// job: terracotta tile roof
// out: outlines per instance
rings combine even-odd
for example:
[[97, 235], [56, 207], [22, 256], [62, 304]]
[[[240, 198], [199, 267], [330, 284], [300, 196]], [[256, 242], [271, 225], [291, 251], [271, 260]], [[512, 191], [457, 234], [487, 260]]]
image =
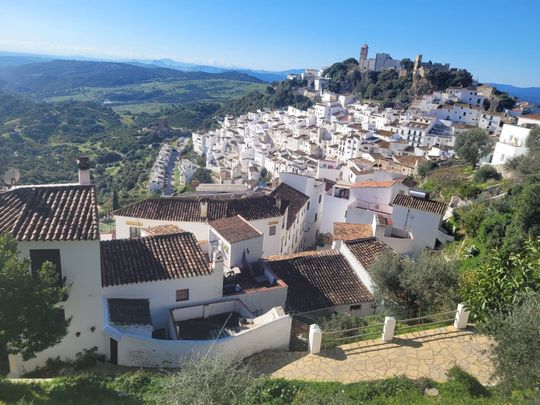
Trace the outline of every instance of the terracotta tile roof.
[[376, 257], [389, 247], [372, 236], [367, 238], [359, 239], [355, 240], [345, 241], [345, 243], [349, 249], [358, 260], [362, 264], [366, 270], [369, 270], [374, 261]]
[[353, 183], [350, 188], [387, 188], [391, 187], [396, 184], [402, 182], [402, 179], [394, 179], [396, 180], [382, 181], [364, 181]]
[[28, 186], [20, 187], [4, 192], [0, 192], [0, 233], [8, 233], [20, 241], [47, 241], [80, 240], [99, 240], [99, 228], [97, 204], [95, 188], [93, 185], [49, 185], [47, 186]]
[[263, 234], [252, 226], [244, 219], [238, 215], [237, 216], [216, 220], [209, 223], [226, 241], [233, 243], [244, 240], [246, 240], [261, 236]]
[[[181, 198], [177, 197], [149, 199], [134, 203], [118, 210], [114, 211], [114, 215], [129, 217], [161, 220], [185, 222], [203, 222], [207, 219], [210, 221], [230, 217], [237, 215], [242, 215], [247, 221], [277, 217], [283, 215], [277, 207], [273, 198], [268, 196], [261, 196], [259, 197], [238, 198], [230, 199], [221, 199], [205, 197], [203, 198]], [[207, 218], [201, 217], [201, 202], [207, 202]]]
[[333, 232], [333, 240], [343, 240], [345, 241], [358, 239], [362, 238], [373, 237], [373, 228], [371, 224], [354, 224], [339, 222], [335, 222]]
[[101, 278], [103, 287], [144, 282], [194, 277], [210, 275], [211, 271], [207, 257], [203, 252], [192, 233], [185, 232], [176, 234], [154, 236], [132, 239], [122, 239], [107, 241], [101, 241]]
[[160, 225], [143, 229], [145, 231], [146, 235], [147, 236], [151, 236], [162, 235], [178, 233], [183, 232], [182, 229], [175, 225], [169, 224], [163, 224], [165, 225]]
[[402, 206], [408, 208], [424, 211], [437, 214], [442, 215], [446, 212], [447, 206], [445, 203], [435, 201], [431, 200], [414, 197], [404, 194], [398, 194], [396, 196], [391, 204], [393, 206]]
[[520, 118], [528, 119], [539, 120], [540, 120], [540, 114], [527, 114], [525, 115], [521, 115]]
[[337, 250], [324, 250], [322, 251], [312, 251], [286, 256], [268, 257], [266, 262], [270, 269], [288, 285], [286, 305], [288, 311], [306, 312], [341, 305], [353, 304], [363, 302], [373, 302], [373, 296], [356, 275], [345, 258]]
[[[284, 183], [280, 183], [276, 189], [272, 191], [271, 196], [274, 198], [281, 198], [288, 208], [287, 225], [287, 229], [290, 229], [292, 225], [296, 219], [299, 212], [309, 199], [309, 197], [290, 186]], [[285, 208], [282, 204], [282, 211]]]
[[120, 326], [143, 325], [152, 325], [151, 313], [148, 299], [122, 299], [110, 298], [107, 301], [108, 306], [109, 320], [111, 324]]
[[394, 157], [398, 162], [404, 166], [412, 168], [414, 168], [419, 164], [427, 160], [428, 159], [424, 156], [409, 156], [404, 155], [400, 156], [394, 156]]
[[333, 188], [333, 186], [338, 182], [329, 179], [327, 178], [322, 178], [322, 180], [325, 184], [325, 192], [327, 192]]

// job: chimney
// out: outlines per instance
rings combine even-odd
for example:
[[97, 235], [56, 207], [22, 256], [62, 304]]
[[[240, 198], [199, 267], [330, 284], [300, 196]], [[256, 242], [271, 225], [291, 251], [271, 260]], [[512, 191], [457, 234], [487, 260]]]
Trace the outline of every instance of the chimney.
[[206, 219], [208, 215], [208, 202], [206, 201], [201, 201], [200, 206], [200, 214], [201, 218]]
[[90, 177], [90, 166], [89, 157], [85, 156], [80, 156], [77, 160], [78, 173], [79, 177], [79, 184], [82, 185], [89, 185], [91, 184]]
[[212, 264], [213, 270], [219, 274], [223, 273], [224, 267], [223, 253], [217, 248], [212, 253]]
[[281, 196], [280, 198], [279, 196], [275, 198], [275, 204], [278, 209], [281, 210], [282, 202]]

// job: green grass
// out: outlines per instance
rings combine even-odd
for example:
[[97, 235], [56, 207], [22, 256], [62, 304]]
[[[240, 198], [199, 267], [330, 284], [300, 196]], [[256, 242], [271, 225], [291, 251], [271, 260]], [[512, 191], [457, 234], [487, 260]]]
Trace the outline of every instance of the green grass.
[[[536, 403], [540, 398], [539, 392], [514, 392], [511, 397], [506, 396], [496, 387], [484, 387], [472, 376], [455, 366], [448, 373], [449, 382], [439, 383], [426, 379], [413, 380], [403, 377], [396, 377], [374, 382], [359, 382], [348, 384], [336, 382], [313, 382], [276, 379], [261, 377], [246, 382], [249, 386], [246, 397], [241, 403], [276, 405], [297, 404], [471, 404], [481, 404]], [[14, 383], [7, 380], [0, 380], [0, 404], [18, 404], [22, 403], [45, 404], [162, 404], [168, 377], [166, 373], [141, 371], [131, 371], [119, 374], [85, 374], [32, 383]], [[438, 390], [438, 395], [434, 397], [427, 396], [425, 392], [426, 388], [434, 388]], [[178, 397], [178, 404], [190, 404], [190, 398]], [[217, 386], [209, 389], [219, 389]]]

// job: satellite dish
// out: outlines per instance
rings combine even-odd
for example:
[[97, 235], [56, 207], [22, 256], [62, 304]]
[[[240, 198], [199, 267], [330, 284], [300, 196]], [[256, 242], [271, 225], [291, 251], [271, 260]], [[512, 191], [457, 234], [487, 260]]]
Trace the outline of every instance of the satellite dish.
[[18, 182], [20, 178], [20, 173], [18, 169], [14, 168], [9, 168], [4, 175], [3, 179], [4, 179], [5, 184], [9, 185], [7, 186], [12, 186]]

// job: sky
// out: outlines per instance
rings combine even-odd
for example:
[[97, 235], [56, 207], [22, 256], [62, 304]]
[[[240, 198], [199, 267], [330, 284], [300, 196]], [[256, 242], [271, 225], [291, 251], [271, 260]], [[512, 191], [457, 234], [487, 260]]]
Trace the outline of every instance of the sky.
[[320, 68], [350, 57], [358, 57], [359, 47], [367, 42], [371, 58], [378, 52], [386, 52], [396, 59], [423, 54], [424, 61], [449, 62], [452, 66], [467, 68], [479, 81], [512, 84], [518, 86], [540, 86], [540, 46], [538, 28], [540, 17], [540, 0], [455, 0], [449, 1], [427, 0], [333, 0], [190, 0], [163, 1], [117, 0], [0, 0], [0, 51], [4, 51], [115, 59], [155, 59], [168, 58], [183, 62], [271, 70], [282, 70], [294, 68]]

